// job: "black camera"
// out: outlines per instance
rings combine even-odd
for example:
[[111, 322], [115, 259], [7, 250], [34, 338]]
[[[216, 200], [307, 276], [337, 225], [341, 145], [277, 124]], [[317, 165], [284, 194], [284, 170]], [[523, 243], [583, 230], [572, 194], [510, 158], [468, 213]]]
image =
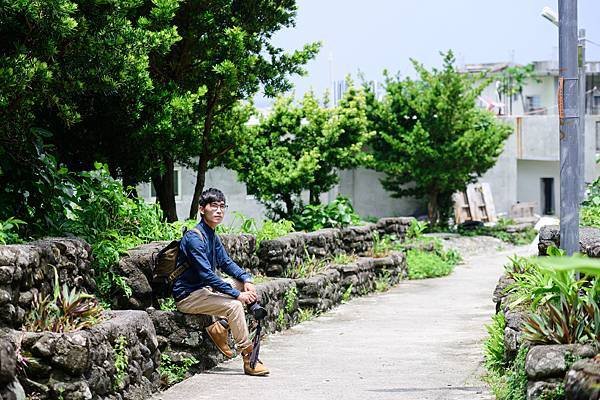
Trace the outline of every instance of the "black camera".
[[259, 321], [264, 319], [267, 315], [267, 312], [265, 308], [261, 306], [261, 304], [257, 301], [255, 301], [247, 305], [248, 310], [252, 315], [255, 319]]

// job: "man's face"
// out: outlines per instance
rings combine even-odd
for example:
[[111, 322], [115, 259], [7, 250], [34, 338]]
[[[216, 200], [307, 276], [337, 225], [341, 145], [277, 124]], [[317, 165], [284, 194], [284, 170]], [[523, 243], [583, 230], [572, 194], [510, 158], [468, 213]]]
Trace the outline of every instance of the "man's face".
[[224, 213], [228, 206], [223, 202], [213, 202], [205, 205], [204, 207], [202, 206], [199, 207], [201, 213], [207, 224], [213, 228], [215, 227], [223, 221]]

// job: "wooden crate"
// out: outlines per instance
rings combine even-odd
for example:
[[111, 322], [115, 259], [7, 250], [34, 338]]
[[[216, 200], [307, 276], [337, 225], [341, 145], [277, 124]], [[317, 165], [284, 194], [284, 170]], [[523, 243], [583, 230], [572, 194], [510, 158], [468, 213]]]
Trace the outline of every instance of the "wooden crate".
[[491, 189], [488, 183], [477, 183], [468, 185], [466, 192], [458, 192], [453, 195], [455, 219], [456, 224], [460, 224], [469, 221], [496, 222], [497, 218], [494, 204]]

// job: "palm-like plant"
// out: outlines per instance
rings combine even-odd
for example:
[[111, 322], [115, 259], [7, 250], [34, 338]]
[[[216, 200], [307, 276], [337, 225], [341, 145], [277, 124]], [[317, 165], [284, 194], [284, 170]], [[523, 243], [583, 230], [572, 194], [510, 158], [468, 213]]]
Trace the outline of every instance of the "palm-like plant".
[[70, 290], [66, 284], [60, 287], [56, 269], [54, 269], [54, 282], [53, 293], [42, 297], [41, 293], [36, 293], [33, 299], [32, 308], [27, 318], [25, 325], [25, 329], [31, 331], [39, 331], [68, 332], [89, 327], [100, 321], [103, 310], [94, 296], [86, 293], [80, 292], [75, 288]]

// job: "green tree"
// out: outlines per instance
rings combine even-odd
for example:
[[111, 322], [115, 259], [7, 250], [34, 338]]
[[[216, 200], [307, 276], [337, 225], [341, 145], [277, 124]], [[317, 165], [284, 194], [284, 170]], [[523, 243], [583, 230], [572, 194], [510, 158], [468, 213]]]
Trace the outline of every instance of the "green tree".
[[443, 55], [443, 68], [429, 71], [416, 61], [412, 60], [420, 80], [404, 79], [389, 76], [386, 72], [385, 97], [379, 102], [371, 89], [368, 94], [369, 118], [372, 128], [376, 133], [371, 142], [375, 159], [374, 168], [386, 174], [381, 183], [394, 197], [413, 196], [427, 198], [429, 219], [432, 224], [446, 223], [452, 203], [451, 197], [454, 192], [463, 189], [495, 164], [497, 158], [501, 152], [503, 143], [512, 131], [509, 127], [497, 121], [492, 114], [477, 107], [475, 101], [489, 80], [460, 73], [455, 69], [453, 52], [449, 51]]
[[[246, 105], [241, 102], [252, 98], [262, 88], [268, 96], [290, 89], [289, 75], [304, 73], [302, 66], [316, 55], [320, 45], [316, 43], [308, 44], [300, 50], [287, 54], [272, 44], [272, 37], [278, 30], [293, 26], [296, 14], [296, 0], [261, 0], [250, 2], [235, 0], [218, 0], [209, 2], [196, 0], [185, 0], [177, 11], [174, 21], [182, 38], [171, 50], [167, 57], [157, 57], [151, 60], [157, 83], [168, 90], [173, 84], [178, 90], [195, 93], [203, 86], [206, 92], [194, 110], [194, 124], [189, 127], [196, 140], [187, 147], [198, 158], [189, 158], [186, 162], [198, 171], [189, 217], [196, 218], [199, 197], [203, 189], [207, 170], [230, 150], [245, 140], [252, 130], [239, 128], [239, 116], [247, 112]], [[155, 174], [153, 178], [159, 199], [173, 199], [173, 192], [160, 184], [162, 179], [172, 174], [168, 164], [159, 175]], [[165, 208], [161, 200], [161, 207]]]
[[311, 204], [318, 204], [320, 194], [330, 189], [339, 181], [338, 170], [342, 168], [350, 168], [369, 162], [371, 156], [362, 150], [371, 135], [367, 130], [366, 107], [366, 99], [363, 91], [351, 86], [337, 108], [322, 107], [312, 93], [306, 93], [300, 105], [295, 105], [292, 97], [281, 97], [276, 101], [272, 113], [257, 126], [253, 139], [236, 148], [231, 154], [227, 165], [237, 171], [239, 179], [246, 183], [248, 192], [256, 196], [269, 210], [273, 217], [290, 219], [293, 215], [302, 211], [303, 203], [300, 196], [304, 190], [308, 191]]
[[48, 152], [55, 153], [73, 169], [90, 169], [95, 159], [114, 161], [111, 155], [116, 153], [121, 160], [136, 160], [127, 164], [110, 163], [118, 174], [126, 175], [127, 169], [140, 164], [135, 158], [146, 153], [132, 151], [133, 140], [126, 142], [122, 131], [137, 131], [143, 110], [143, 97], [154, 88], [149, 71], [149, 54], [165, 53], [179, 37], [174, 26], [167, 23], [178, 4], [178, 0], [165, 0], [152, 4], [139, 0], [111, 0], [99, 2], [87, 2], [72, 0], [50, 0], [43, 2], [3, 1], [0, 5], [0, 185], [4, 190], [0, 194], [0, 213], [20, 216], [36, 222], [45, 220], [44, 210], [54, 198], [52, 185], [55, 165]]
[[535, 78], [535, 67], [533, 63], [525, 66], [511, 66], [506, 68], [499, 73], [497, 77], [499, 83], [497, 89], [500, 95], [504, 95], [508, 101], [509, 114], [512, 114], [512, 97], [518, 94], [521, 100], [524, 113], [525, 111], [525, 103], [523, 99], [523, 88], [526, 82], [531, 79], [535, 79], [536, 83], [541, 80]]

